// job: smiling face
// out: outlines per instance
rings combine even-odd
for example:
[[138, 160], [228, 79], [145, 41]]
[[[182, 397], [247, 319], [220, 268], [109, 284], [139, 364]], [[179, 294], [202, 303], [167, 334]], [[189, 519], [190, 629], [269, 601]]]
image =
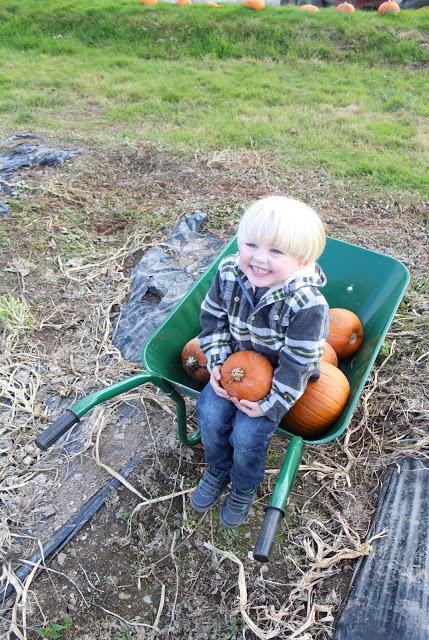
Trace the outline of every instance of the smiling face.
[[307, 262], [287, 254], [273, 247], [261, 243], [257, 244], [252, 242], [243, 242], [239, 248], [239, 266], [254, 287], [272, 287], [283, 282], [296, 271], [302, 268]]

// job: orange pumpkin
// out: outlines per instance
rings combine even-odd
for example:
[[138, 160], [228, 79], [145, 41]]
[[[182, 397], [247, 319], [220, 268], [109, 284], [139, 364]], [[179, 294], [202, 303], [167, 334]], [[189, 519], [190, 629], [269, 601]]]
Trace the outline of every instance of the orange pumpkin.
[[304, 4], [300, 6], [299, 5], [299, 10], [303, 12], [315, 13], [319, 12], [319, 7], [316, 6], [311, 4]]
[[354, 13], [355, 9], [354, 5], [348, 2], [343, 2], [336, 6], [336, 12], [345, 13]]
[[231, 397], [253, 401], [258, 401], [265, 397], [269, 392], [272, 385], [273, 367], [270, 361], [264, 356], [256, 352], [249, 350], [234, 353], [226, 359], [221, 368], [221, 385]]
[[331, 364], [336, 367], [338, 366], [338, 358], [336, 353], [333, 347], [326, 341], [324, 347], [323, 354], [321, 360], [323, 362], [327, 362]]
[[340, 308], [331, 308], [329, 312], [330, 329], [327, 341], [334, 349], [339, 359], [349, 357], [355, 353], [359, 348], [363, 340], [363, 329], [361, 321], [355, 313], [346, 309]]
[[140, 3], [144, 5], [156, 5], [158, 2], [158, 0], [139, 0]]
[[265, 7], [265, 1], [263, 0], [245, 0], [244, 5], [246, 8], [256, 10], [263, 10]]
[[207, 383], [210, 378], [210, 374], [207, 368], [207, 359], [200, 347], [198, 340], [198, 338], [194, 338], [188, 341], [182, 350], [181, 355], [182, 366], [188, 375], [194, 380], [201, 383]]
[[187, 5], [192, 4], [192, 0], [176, 0], [176, 4], [179, 5]]
[[339, 416], [345, 405], [350, 394], [350, 385], [345, 375], [337, 368], [331, 364], [321, 361], [320, 366], [320, 378], [316, 381], [309, 381], [304, 393], [292, 407], [285, 416], [282, 423], [288, 431], [303, 437], [314, 437], [322, 432]]
[[400, 12], [400, 8], [398, 4], [392, 0], [388, 0], [388, 1], [382, 3], [378, 8], [378, 13], [383, 14], [389, 13], [396, 14]]

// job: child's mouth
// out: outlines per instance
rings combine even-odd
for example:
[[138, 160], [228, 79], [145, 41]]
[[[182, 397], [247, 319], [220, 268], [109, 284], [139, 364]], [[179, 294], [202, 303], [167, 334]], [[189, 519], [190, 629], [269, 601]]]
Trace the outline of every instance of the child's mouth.
[[261, 268], [251, 265], [250, 266], [252, 273], [256, 275], [257, 276], [266, 276], [271, 274], [271, 271]]

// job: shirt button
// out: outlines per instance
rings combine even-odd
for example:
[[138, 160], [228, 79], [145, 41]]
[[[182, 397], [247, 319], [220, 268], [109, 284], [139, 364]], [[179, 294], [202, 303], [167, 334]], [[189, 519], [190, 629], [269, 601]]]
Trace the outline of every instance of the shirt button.
[[237, 302], [241, 301], [240, 300], [239, 296], [235, 296], [237, 297], [234, 297], [234, 301]]
[[253, 314], [251, 317], [250, 315], [250, 320], [253, 321], [255, 320], [255, 316]]
[[274, 320], [278, 321], [280, 318], [280, 316], [278, 315], [274, 315]]

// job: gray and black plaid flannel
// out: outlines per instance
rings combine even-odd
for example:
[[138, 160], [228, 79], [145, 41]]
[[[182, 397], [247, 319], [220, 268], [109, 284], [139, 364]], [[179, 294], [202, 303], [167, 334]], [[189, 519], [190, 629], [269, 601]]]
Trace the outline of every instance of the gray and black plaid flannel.
[[326, 284], [326, 277], [318, 264], [314, 271], [298, 272], [281, 285], [267, 290], [256, 304], [252, 285], [239, 267], [238, 253], [223, 259], [201, 307], [201, 321], [202, 331], [199, 336], [200, 345], [208, 359], [208, 367], [210, 371], [215, 365], [222, 364], [231, 353], [243, 350], [253, 350], [268, 357], [275, 368], [271, 392], [259, 402], [261, 409], [269, 419], [278, 422], [303, 393], [310, 377], [317, 378], [320, 374], [320, 362], [329, 325], [328, 304], [318, 289]]

